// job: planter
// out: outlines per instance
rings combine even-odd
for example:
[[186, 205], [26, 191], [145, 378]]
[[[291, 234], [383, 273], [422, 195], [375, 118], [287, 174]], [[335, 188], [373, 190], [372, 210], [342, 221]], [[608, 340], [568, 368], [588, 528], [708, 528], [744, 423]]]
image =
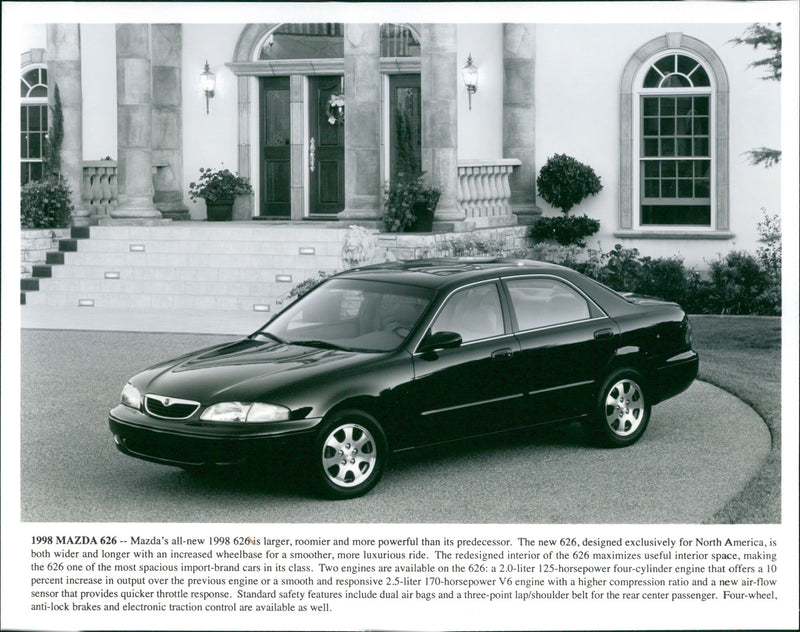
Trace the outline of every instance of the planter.
[[407, 227], [406, 232], [432, 232], [433, 226], [434, 210], [429, 208], [428, 204], [425, 202], [414, 204], [413, 211], [416, 218], [413, 224]]
[[233, 198], [219, 198], [213, 201], [206, 200], [207, 217], [207, 221], [232, 221], [234, 200]]

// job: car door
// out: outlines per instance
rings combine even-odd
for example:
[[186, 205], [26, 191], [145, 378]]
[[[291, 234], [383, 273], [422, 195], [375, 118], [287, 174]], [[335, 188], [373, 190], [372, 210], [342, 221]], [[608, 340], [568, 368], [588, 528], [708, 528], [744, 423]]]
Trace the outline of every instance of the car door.
[[520, 377], [525, 395], [523, 402], [525, 413], [520, 426], [575, 417], [591, 413], [596, 387], [613, 355], [619, 339], [618, 326], [602, 310], [576, 288], [564, 280], [551, 276], [538, 276], [508, 278], [503, 281], [508, 294], [515, 334], [520, 346], [520, 352], [515, 358], [514, 369]]
[[458, 290], [449, 295], [432, 321], [427, 334], [450, 330], [461, 335], [462, 343], [458, 347], [426, 353], [414, 353], [413, 360], [415, 378], [410, 393], [410, 403], [417, 410], [416, 420], [412, 423], [417, 445], [501, 430], [508, 424], [507, 417], [516, 414], [514, 409], [521, 394], [514, 380], [510, 379], [515, 354], [519, 352], [519, 345], [510, 330], [508, 318], [504, 317], [499, 284], [495, 281], [478, 283]]

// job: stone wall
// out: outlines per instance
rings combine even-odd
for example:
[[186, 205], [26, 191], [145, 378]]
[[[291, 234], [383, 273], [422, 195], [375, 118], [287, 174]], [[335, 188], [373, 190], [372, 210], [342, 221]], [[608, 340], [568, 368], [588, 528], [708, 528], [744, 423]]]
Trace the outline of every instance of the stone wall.
[[70, 234], [70, 228], [58, 228], [56, 229], [23, 229], [21, 232], [21, 276], [24, 278], [31, 276], [33, 265], [44, 264], [46, 260], [46, 253], [49, 251], [54, 251], [58, 249], [58, 240], [68, 238]]
[[448, 244], [453, 241], [483, 241], [500, 242], [506, 251], [523, 248], [530, 245], [529, 226], [508, 226], [501, 227], [481, 229], [468, 233], [438, 233], [426, 234], [404, 233], [377, 233], [377, 241], [374, 262], [429, 258], [448, 254]]

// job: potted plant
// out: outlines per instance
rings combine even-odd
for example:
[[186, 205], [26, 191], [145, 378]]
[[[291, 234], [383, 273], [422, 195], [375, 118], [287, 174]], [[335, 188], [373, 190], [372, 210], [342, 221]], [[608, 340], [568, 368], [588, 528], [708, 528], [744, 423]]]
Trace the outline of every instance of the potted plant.
[[434, 213], [442, 192], [438, 187], [426, 184], [424, 180], [424, 174], [412, 175], [400, 173], [394, 182], [388, 183], [384, 190], [384, 207], [383, 224], [387, 232], [431, 232]]
[[200, 168], [200, 179], [196, 182], [191, 182], [189, 186], [189, 194], [192, 199], [203, 198], [206, 202], [208, 221], [232, 221], [233, 205], [236, 197], [252, 192], [252, 187], [247, 179], [231, 172], [227, 169], [214, 170], [209, 168]]

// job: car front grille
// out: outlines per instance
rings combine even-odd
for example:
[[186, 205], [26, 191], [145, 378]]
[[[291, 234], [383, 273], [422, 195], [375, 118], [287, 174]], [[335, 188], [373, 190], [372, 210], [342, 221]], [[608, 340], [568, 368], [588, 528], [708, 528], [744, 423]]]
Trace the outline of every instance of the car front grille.
[[186, 419], [190, 417], [198, 410], [200, 403], [193, 401], [161, 396], [159, 395], [148, 394], [145, 398], [145, 411], [152, 416], [167, 419]]

